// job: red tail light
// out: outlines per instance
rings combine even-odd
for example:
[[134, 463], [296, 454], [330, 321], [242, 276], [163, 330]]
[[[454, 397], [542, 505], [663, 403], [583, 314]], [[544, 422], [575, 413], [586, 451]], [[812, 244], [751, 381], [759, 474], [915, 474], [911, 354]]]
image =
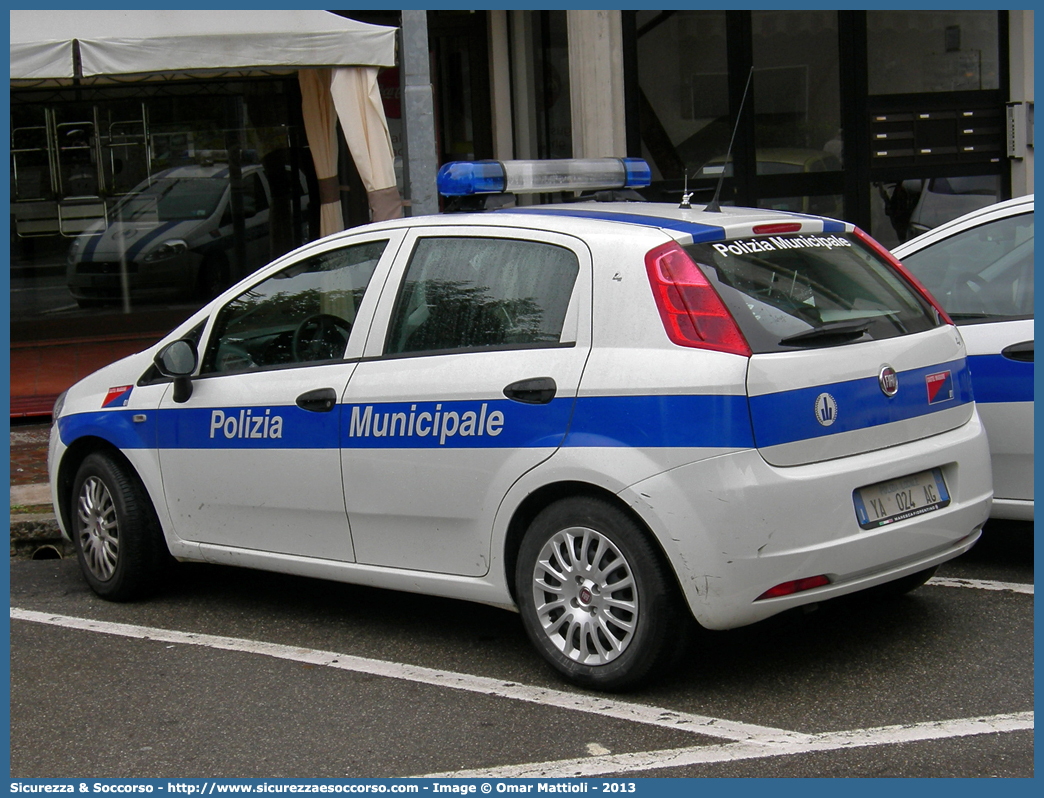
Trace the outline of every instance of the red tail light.
[[756, 600], [772, 598], [789, 595], [808, 590], [828, 584], [830, 580], [824, 575], [785, 582], [770, 589], [759, 596]]
[[737, 354], [748, 357], [752, 354], [750, 348], [731, 314], [699, 268], [677, 243], [672, 242], [647, 252], [646, 266], [655, 300], [667, 335], [673, 343], [683, 346], [709, 349]]
[[853, 234], [875, 253], [888, 263], [936, 310], [945, 324], [954, 324], [947, 313], [927, 289], [891, 252], [870, 236], [856, 226]]

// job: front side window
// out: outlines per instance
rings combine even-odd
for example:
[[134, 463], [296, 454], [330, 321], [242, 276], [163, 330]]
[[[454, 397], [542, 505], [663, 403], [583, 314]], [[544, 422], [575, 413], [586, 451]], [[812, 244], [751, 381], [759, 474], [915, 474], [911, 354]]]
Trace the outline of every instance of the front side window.
[[390, 354], [556, 345], [561, 341], [566, 313], [579, 268], [577, 256], [567, 248], [539, 242], [497, 238], [449, 237], [421, 239], [412, 256], [397, 300], [384, 352]]
[[219, 313], [200, 373], [225, 373], [342, 359], [362, 299], [387, 241], [381, 240], [325, 252], [299, 261], [257, 284], [229, 302]]
[[1034, 213], [1028, 213], [996, 220], [959, 233], [905, 257], [902, 261], [939, 301], [955, 323], [969, 323], [1033, 317], [1034, 279], [1033, 261], [1034, 249]]
[[862, 340], [890, 338], [933, 328], [936, 324], [931, 307], [901, 277], [850, 234], [839, 233], [814, 235], [783, 235], [686, 246], [686, 250], [722, 297], [754, 352], [794, 351], [801, 348], [836, 345]]

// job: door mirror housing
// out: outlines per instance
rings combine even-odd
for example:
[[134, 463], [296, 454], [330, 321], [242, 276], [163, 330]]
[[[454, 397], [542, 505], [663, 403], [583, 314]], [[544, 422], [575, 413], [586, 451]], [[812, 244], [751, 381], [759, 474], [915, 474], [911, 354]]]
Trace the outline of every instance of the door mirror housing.
[[194, 343], [187, 339], [179, 339], [169, 344], [158, 352], [154, 358], [154, 363], [162, 375], [173, 379], [174, 383], [172, 400], [176, 403], [184, 403], [191, 397], [192, 391], [191, 375], [195, 372], [198, 365], [198, 354]]
[[195, 371], [198, 364], [198, 356], [195, 345], [189, 339], [180, 339], [169, 344], [157, 353], [154, 359], [154, 363], [163, 375], [167, 377], [188, 377]]

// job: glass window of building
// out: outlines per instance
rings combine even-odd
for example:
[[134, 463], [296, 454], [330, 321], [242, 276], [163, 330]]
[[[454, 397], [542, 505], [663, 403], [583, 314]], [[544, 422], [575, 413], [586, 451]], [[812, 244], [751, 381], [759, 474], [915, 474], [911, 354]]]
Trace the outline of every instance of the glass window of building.
[[933, 11], [867, 11], [868, 80], [869, 94], [878, 95], [987, 90], [1000, 88], [998, 13], [991, 10]]
[[727, 150], [731, 132], [729, 94], [726, 12], [688, 10], [675, 12], [639, 11], [636, 16], [639, 105], [642, 154], [650, 163], [654, 180], [681, 180], [686, 173], [692, 175], [716, 158], [722, 158]]
[[[572, 134], [567, 15], [565, 11], [511, 11], [510, 18], [513, 141], [514, 158], [527, 159], [531, 158], [556, 159], [572, 157]], [[527, 204], [529, 199], [519, 197], [518, 202]]]
[[754, 11], [751, 16], [754, 66], [753, 91], [757, 169], [759, 175], [790, 174], [840, 170], [843, 162], [841, 121], [837, 11]]
[[538, 150], [541, 158], [572, 158], [572, 131], [569, 84], [569, 70], [566, 11], [544, 11], [537, 13], [539, 26], [536, 30], [534, 43], [540, 55], [536, 63], [537, 128]]
[[77, 308], [98, 308], [124, 314], [180, 306], [182, 315], [235, 280], [310, 238], [309, 154], [298, 145], [303, 136], [292, 129], [283, 84], [271, 82], [237, 86], [113, 89], [92, 92], [89, 100], [80, 100], [61, 90], [42, 97], [31, 91], [12, 96], [12, 287], [18, 289], [18, 301], [11, 304], [14, 322], [46, 317], [51, 325], [76, 315]]
[[[28, 415], [46, 412], [56, 394], [94, 369], [150, 344], [227, 286], [310, 238], [317, 232], [314, 170], [300, 122], [300, 99], [295, 78], [281, 79], [142, 82], [117, 85], [11, 91], [11, 319], [13, 408]], [[51, 368], [56, 352], [61, 352], [62, 368]]]

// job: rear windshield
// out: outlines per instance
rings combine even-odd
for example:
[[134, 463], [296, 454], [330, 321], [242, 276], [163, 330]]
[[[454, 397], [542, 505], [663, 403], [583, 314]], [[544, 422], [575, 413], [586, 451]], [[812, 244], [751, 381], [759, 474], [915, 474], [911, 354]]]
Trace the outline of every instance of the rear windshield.
[[685, 249], [709, 279], [727, 305], [754, 352], [763, 353], [842, 344], [895, 337], [928, 330], [938, 325], [936, 312], [905, 280], [854, 236], [840, 233], [779, 235], [688, 245]]

